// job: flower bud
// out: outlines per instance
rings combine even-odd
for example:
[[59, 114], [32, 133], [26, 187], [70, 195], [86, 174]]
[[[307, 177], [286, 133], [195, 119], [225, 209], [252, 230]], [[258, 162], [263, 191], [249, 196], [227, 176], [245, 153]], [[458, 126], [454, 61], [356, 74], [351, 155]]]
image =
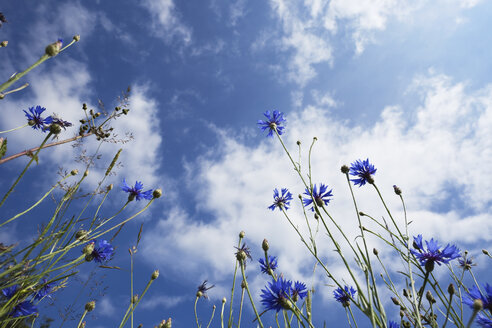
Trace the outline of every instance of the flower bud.
[[313, 141], [317, 141], [319, 139], [316, 137], [317, 136], [313, 137]]
[[246, 252], [242, 250], [239, 250], [236, 254], [236, 259], [240, 262], [244, 261], [245, 259], [246, 261], [247, 256]]
[[265, 252], [269, 250], [269, 244], [267, 240], [268, 239], [264, 239], [262, 243], [262, 248]]
[[244, 238], [245, 234], [244, 230], [243, 232], [242, 230], [239, 234], [239, 238], [242, 238], [240, 239]]
[[396, 195], [401, 195], [402, 192], [400, 188], [395, 185], [393, 185], [394, 191]]
[[87, 177], [89, 173], [89, 170], [86, 170], [84, 173], [84, 177]]
[[222, 303], [226, 303], [226, 297], [224, 297], [223, 296]]
[[166, 322], [164, 326], [162, 327], [165, 328], [171, 328], [172, 326], [172, 321], [170, 317]]
[[113, 188], [113, 184], [109, 184], [111, 185], [108, 185], [106, 189], [107, 191], [111, 191]]
[[151, 276], [151, 280], [154, 280], [158, 278], [159, 276], [159, 270], [155, 270], [152, 274]]
[[153, 192], [153, 198], [160, 198], [162, 195], [162, 190], [160, 189], [155, 189]]
[[359, 216], [366, 216], [366, 214], [364, 212], [360, 211], [359, 214]]
[[247, 284], [245, 280], [242, 280], [241, 284], [241, 288], [244, 289], [247, 287]]
[[60, 133], [61, 131], [61, 126], [58, 124], [54, 123], [50, 125], [50, 132], [56, 135]]
[[379, 253], [377, 249], [375, 248], [373, 248], [373, 254], [376, 256], [378, 256], [378, 252]]
[[345, 174], [349, 173], [349, 169], [350, 170], [348, 166], [347, 165], [343, 165], [341, 168], [341, 172]]
[[436, 301], [434, 297], [433, 297], [431, 292], [429, 291], [427, 291], [426, 296], [427, 301], [432, 304], [436, 303]]
[[483, 301], [480, 299], [475, 299], [472, 306], [474, 311], [477, 312], [482, 310], [483, 308]]
[[489, 253], [486, 249], [482, 249], [482, 253], [486, 255], [489, 255]]
[[93, 311], [95, 308], [95, 301], [91, 301], [87, 303], [86, 302], [85, 309], [88, 313], [89, 312]]
[[8, 41], [4, 40], [6, 41], [2, 41], [0, 44], [0, 47], [6, 47], [8, 45]]
[[299, 147], [301, 145], [301, 141], [298, 140], [296, 143]]
[[397, 298], [393, 297], [391, 297], [392, 302], [396, 305], [399, 306], [400, 304], [399, 300]]
[[407, 290], [405, 289], [403, 289], [403, 293], [404, 297], [409, 297], [409, 294]]
[[91, 255], [93, 253], [95, 246], [94, 242], [91, 242], [86, 245], [85, 246], [82, 251], [83, 254], [87, 255]]
[[200, 291], [197, 291], [196, 296], [197, 298], [201, 298], [203, 295], [204, 294]]
[[447, 290], [450, 295], [454, 295], [456, 291], [455, 290], [454, 284], [450, 283]]
[[76, 42], [80, 41], [80, 35], [75, 35], [73, 38], [74, 41]]
[[51, 57], [56, 56], [59, 52], [63, 44], [61, 39], [59, 39], [59, 40], [49, 45], [45, 48], [45, 54]]
[[77, 240], [82, 240], [86, 239], [87, 235], [88, 234], [86, 230], [80, 230], [76, 232], [75, 236]]
[[133, 295], [133, 297], [131, 299], [131, 303], [133, 304], [137, 303], [138, 299], [138, 295]]
[[73, 170], [69, 173], [73, 176], [77, 175], [78, 174], [78, 170], [76, 169]]
[[426, 261], [425, 266], [426, 272], [432, 272], [435, 266], [435, 262], [432, 260], [427, 260], [427, 263]]

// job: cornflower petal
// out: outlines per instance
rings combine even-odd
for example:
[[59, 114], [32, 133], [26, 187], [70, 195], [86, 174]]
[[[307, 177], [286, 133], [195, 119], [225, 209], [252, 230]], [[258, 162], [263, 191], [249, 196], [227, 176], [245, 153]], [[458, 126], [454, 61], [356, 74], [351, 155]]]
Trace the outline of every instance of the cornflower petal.
[[[332, 191], [332, 189], [328, 191], [328, 186], [321, 183], [320, 185], [319, 192], [318, 192], [316, 184], [314, 186], [312, 192], [312, 198], [311, 195], [310, 191], [307, 187], [304, 193], [307, 197], [303, 198], [303, 205], [306, 207], [312, 204], [313, 202], [313, 197], [316, 204], [319, 207], [321, 207], [328, 204], [329, 203], [331, 199], [329, 198], [333, 196]], [[313, 210], [314, 212], [314, 205], [310, 208], [312, 212]]]
[[353, 176], [359, 177], [355, 179], [350, 179], [355, 185], [359, 185], [359, 188], [367, 183], [373, 183], [374, 181], [372, 175], [376, 173], [377, 169], [371, 164], [370, 164], [368, 159], [363, 161], [357, 160], [353, 163], [351, 163], [349, 174]]
[[143, 185], [141, 182], [137, 181], [135, 182], [135, 186], [131, 187], [127, 184], [125, 179], [123, 179], [121, 189], [126, 192], [129, 193], [129, 198], [128, 196], [129, 201], [135, 199], [138, 201], [142, 199], [152, 200], [153, 196], [153, 190], [151, 189], [146, 191], [142, 191], [143, 189]]
[[291, 193], [289, 192], [287, 188], [282, 188], [281, 191], [281, 195], [279, 192], [277, 188], [274, 189], [274, 194], [273, 199], [274, 197], [274, 202], [271, 206], [267, 207], [273, 211], [277, 208], [280, 210], [285, 209], [285, 210], [289, 209], [290, 203], [290, 202], [293, 198]]
[[260, 130], [261, 128], [263, 132], [264, 131], [268, 129], [268, 133], [267, 136], [269, 137], [273, 137], [273, 134], [276, 130], [279, 135], [282, 135], [285, 127], [280, 125], [287, 120], [283, 117], [283, 113], [278, 111], [274, 110], [271, 116], [270, 111], [265, 111], [264, 116], [268, 119], [266, 120], [258, 120], [257, 125], [258, 123]]
[[350, 287], [346, 285], [343, 289], [339, 287], [334, 291], [334, 295], [335, 299], [345, 307], [349, 306], [350, 304], [350, 300], [353, 299], [357, 291], [351, 286]]
[[278, 267], [277, 258], [276, 256], [270, 256], [269, 254], [268, 262], [269, 262], [267, 267], [267, 263], [266, 265], [264, 258], [260, 258], [258, 261], [260, 264], [260, 268], [262, 273], [269, 274], [269, 267], [273, 272]]

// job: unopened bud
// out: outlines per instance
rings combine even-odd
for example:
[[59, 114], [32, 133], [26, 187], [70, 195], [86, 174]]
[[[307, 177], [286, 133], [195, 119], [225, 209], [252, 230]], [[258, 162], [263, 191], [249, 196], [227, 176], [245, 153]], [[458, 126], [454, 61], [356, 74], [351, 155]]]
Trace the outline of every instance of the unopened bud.
[[264, 239], [262, 243], [262, 248], [265, 252], [269, 250], [269, 244], [267, 240], [268, 239]]
[[74, 41], [76, 42], [80, 41], [80, 35], [75, 35], [73, 38]]
[[93, 311], [95, 308], [95, 301], [91, 301], [87, 303], [86, 302], [85, 309], [88, 313], [89, 312]]
[[436, 303], [436, 301], [431, 292], [429, 291], [427, 291], [426, 295], [426, 299], [430, 302], [428, 303]]
[[472, 306], [474, 311], [477, 312], [482, 310], [483, 308], [483, 301], [480, 299], [475, 299]]
[[75, 169], [70, 172], [72, 176], [74, 176], [78, 174], [78, 171], [79, 170]]
[[349, 173], [349, 169], [350, 170], [348, 166], [347, 165], [343, 165], [341, 168], [341, 172], [345, 174]]
[[170, 317], [166, 322], [164, 326], [162, 327], [165, 328], [171, 328], [172, 326], [172, 321]]
[[359, 214], [359, 216], [366, 216], [366, 214], [364, 212], [360, 211]]
[[244, 289], [247, 287], [247, 284], [245, 280], [242, 280], [241, 284], [241, 288]]
[[242, 250], [239, 250], [236, 254], [236, 259], [241, 262], [245, 260], [246, 260], [247, 256], [246, 252]]
[[301, 141], [297, 140], [299, 141], [296, 142], [299, 147], [301, 145]]
[[319, 139], [316, 137], [317, 136], [313, 137], [313, 141], [317, 141]]
[[89, 173], [89, 170], [86, 170], [84, 173], [84, 177], [87, 177]]
[[94, 242], [91, 242], [89, 243], [83, 248], [82, 253], [86, 255], [91, 255], [93, 252], [95, 247]]
[[378, 256], [378, 252], [379, 253], [377, 249], [375, 248], [373, 248], [373, 254], [376, 256]]
[[151, 280], [154, 280], [158, 278], [159, 276], [159, 270], [155, 270], [152, 274], [151, 276]]
[[432, 260], [427, 260], [427, 263], [426, 261], [425, 266], [426, 272], [432, 272], [435, 266], [435, 262]]
[[401, 195], [402, 192], [400, 188], [395, 185], [393, 185], [394, 191], [396, 195]]
[[160, 189], [155, 189], [153, 192], [153, 198], [160, 198], [162, 195], [162, 190]]
[[197, 291], [196, 296], [197, 298], [201, 298], [203, 295], [204, 294], [200, 291]]
[[131, 299], [131, 303], [133, 304], [137, 303], [138, 299], [138, 295], [134, 295]]
[[240, 239], [244, 238], [245, 234], [244, 230], [243, 232], [242, 230], [239, 234], [239, 238], [242, 238]]
[[50, 125], [50, 132], [56, 135], [60, 133], [62, 129], [61, 128], [59, 124], [54, 123]]
[[404, 297], [409, 297], [409, 294], [407, 290], [405, 289], [403, 289], [403, 293]]
[[129, 111], [128, 109], [123, 109], [122, 111], [124, 115], [127, 115]]
[[392, 302], [396, 305], [399, 306], [400, 304], [399, 300], [397, 298], [393, 297], [391, 297]]
[[87, 235], [88, 234], [86, 230], [80, 230], [76, 232], [75, 236], [77, 240], [82, 240], [86, 239]]
[[52, 57], [57, 55], [59, 52], [62, 46], [62, 41], [60, 38], [59, 40], [49, 45], [45, 48], [45, 52], [48, 56]]
[[450, 286], [449, 284], [447, 291], [448, 289], [448, 293], [451, 295], [454, 295], [455, 293], [455, 289], [454, 284], [450, 283]]
[[222, 303], [226, 303], [226, 297], [223, 297], [222, 299]]
[[489, 255], [489, 253], [486, 249], [482, 249], [482, 253], [486, 255]]
[[8, 45], [8, 41], [4, 40], [6, 41], [2, 41], [0, 44], [0, 47], [6, 47]]
[[109, 184], [111, 185], [108, 185], [106, 189], [108, 190], [106, 191], [109, 191], [113, 189], [113, 184]]

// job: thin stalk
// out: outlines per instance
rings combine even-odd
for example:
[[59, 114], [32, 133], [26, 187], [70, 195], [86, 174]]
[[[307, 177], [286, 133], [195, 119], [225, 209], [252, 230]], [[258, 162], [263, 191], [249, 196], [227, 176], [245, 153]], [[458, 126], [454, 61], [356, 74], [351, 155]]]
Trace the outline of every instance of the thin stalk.
[[248, 283], [246, 277], [244, 267], [244, 263], [242, 260], [240, 264], [241, 268], [241, 271], [244, 283], [245, 283], [245, 289], [246, 289], [252, 306], [255, 313], [255, 315], [261, 328], [264, 328], [263, 324], [255, 306], [254, 303], [252, 296], [250, 292]]
[[[216, 307], [215, 306], [214, 304], [212, 314], [208, 324], [207, 323], [207, 328], [209, 328], [210, 325], [213, 319]], [[223, 327], [223, 323], [222, 321], [222, 325]]]
[[[232, 328], [233, 317], [232, 316], [233, 303], [233, 299], [235, 287], [235, 283], [237, 272], [238, 265], [238, 261], [236, 260], [235, 264], [235, 268], [233, 278], [233, 282], [231, 290], [230, 306], [228, 324], [228, 328]], [[241, 247], [241, 243], [243, 238], [240, 235], [238, 245], [237, 247], [239, 248]], [[242, 303], [241, 306], [242, 308]]]
[[85, 318], [86, 315], [88, 311], [86, 310], [85, 310], [79, 321], [78, 326], [77, 324], [77, 328], [80, 328], [84, 318]]
[[[223, 323], [224, 314], [225, 302], [222, 302], [221, 313], [221, 328], [224, 328], [224, 321]], [[214, 310], [215, 312], [215, 308], [214, 306]], [[208, 326], [206, 327], [208, 328]], [[213, 315], [212, 316], [213, 318]]]
[[197, 306], [197, 302], [199, 298], [199, 296], [197, 296], [195, 300], [194, 307], [195, 320], [196, 322], [197, 328], [201, 328], [200, 327], [198, 320], [197, 312], [196, 308]]
[[242, 312], [244, 301], [244, 295], [245, 293], [243, 288], [242, 287], [241, 294], [240, 305], [239, 312], [239, 316], [238, 321], [237, 328], [240, 328], [241, 322]]
[[353, 321], [356, 328], [358, 328], [356, 321], [351, 308], [352, 307], [348, 306], [349, 311], [352, 318], [352, 322]]
[[[0, 207], [2, 206], [7, 198], [13, 190], [17, 184], [23, 176], [27, 170], [39, 153], [39, 149], [31, 158], [31, 159], [25, 167], [24, 169], [13, 184], [5, 195], [0, 203]], [[51, 132], [50, 131], [41, 144], [40, 148], [41, 147], [46, 143], [53, 133]]]
[[9, 130], [1, 131], [0, 130], [0, 134], [6, 133], [10, 132], [15, 131], [22, 128], [26, 127], [30, 124], [27, 124], [27, 123], [23, 125]]

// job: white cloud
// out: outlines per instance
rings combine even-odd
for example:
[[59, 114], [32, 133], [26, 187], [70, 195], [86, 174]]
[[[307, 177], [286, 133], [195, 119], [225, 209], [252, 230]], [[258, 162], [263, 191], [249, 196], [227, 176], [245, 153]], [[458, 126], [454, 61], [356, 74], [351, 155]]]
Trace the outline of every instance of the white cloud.
[[[462, 246], [490, 242], [492, 234], [491, 214], [492, 191], [489, 183], [492, 173], [484, 163], [492, 162], [492, 138], [489, 130], [492, 123], [492, 85], [476, 91], [469, 91], [464, 83], [452, 83], [451, 78], [441, 75], [418, 77], [409, 92], [420, 94], [421, 106], [404, 110], [398, 106], [390, 106], [384, 109], [377, 124], [369, 128], [360, 126], [348, 127], [346, 123], [334, 120], [326, 107], [307, 106], [300, 111], [289, 114], [284, 142], [291, 151], [294, 159], [298, 159], [296, 142], [299, 138], [303, 146], [303, 173], [307, 170], [306, 156], [313, 137], [319, 138], [313, 149], [312, 164], [313, 183], [327, 183], [334, 191], [333, 200], [327, 208], [352, 241], [357, 235], [357, 221], [345, 178], [339, 171], [342, 164], [349, 164], [356, 159], [369, 157], [378, 169], [375, 179], [397, 222], [403, 224], [400, 200], [394, 195], [392, 186], [397, 183], [403, 190], [409, 216], [411, 236], [422, 232], [425, 239], [438, 238], [442, 243], [455, 242]], [[209, 221], [191, 220], [183, 210], [173, 208], [144, 239], [144, 253], [151, 262], [162, 261], [161, 265], [191, 281], [207, 278], [215, 283], [229, 283], [234, 262], [233, 245], [237, 245], [237, 235], [240, 230], [246, 231], [246, 242], [252, 248], [254, 261], [262, 255], [260, 247], [263, 238], [270, 240], [271, 254], [279, 256], [279, 266], [289, 279], [309, 281], [317, 286], [326, 297], [331, 291], [321, 285], [329, 282], [325, 277], [311, 274], [313, 261], [282, 214], [276, 211], [272, 213], [266, 208], [272, 203], [272, 190], [276, 187], [287, 187], [293, 192], [294, 198], [289, 214], [302, 233], [308, 233], [297, 196], [304, 189], [277, 140], [267, 139], [254, 146], [247, 146], [227, 136], [224, 130], [221, 135], [220, 155], [215, 151], [188, 165], [189, 185], [196, 197], [197, 211], [211, 214], [213, 218]], [[389, 218], [372, 187], [368, 185], [354, 189], [360, 210], [380, 220], [384, 218], [391, 225]], [[350, 281], [335, 253], [331, 252], [333, 246], [321, 229], [317, 236], [318, 248], [333, 273]], [[252, 287], [257, 290], [264, 284], [265, 278], [252, 275]], [[373, 238], [369, 238], [370, 248], [378, 247], [383, 254], [386, 248]], [[367, 218], [363, 218], [363, 225], [373, 227]], [[257, 271], [257, 263], [251, 263], [252, 270]], [[335, 232], [335, 238], [342, 244], [340, 235]], [[308, 213], [308, 219], [313, 223], [312, 214]], [[168, 265], [172, 257], [173, 265]]]
[[115, 309], [116, 310], [109, 297], [105, 297], [98, 301], [97, 305], [98, 309], [98, 313], [99, 313], [102, 315], [110, 317], [115, 313]]
[[168, 296], [162, 295], [160, 296], [152, 296], [152, 298], [146, 299], [142, 302], [141, 306], [142, 307], [140, 308], [153, 310], [157, 307], [161, 307], [162, 306], [166, 308], [169, 308], [174, 307], [187, 300], [187, 298], [182, 296]]
[[167, 42], [171, 42], [174, 37], [178, 38], [185, 44], [190, 44], [192, 37], [192, 29], [181, 22], [179, 14], [176, 9], [173, 0], [146, 0], [141, 3], [149, 12], [153, 18], [153, 26], [152, 31], [158, 36], [163, 38]]

